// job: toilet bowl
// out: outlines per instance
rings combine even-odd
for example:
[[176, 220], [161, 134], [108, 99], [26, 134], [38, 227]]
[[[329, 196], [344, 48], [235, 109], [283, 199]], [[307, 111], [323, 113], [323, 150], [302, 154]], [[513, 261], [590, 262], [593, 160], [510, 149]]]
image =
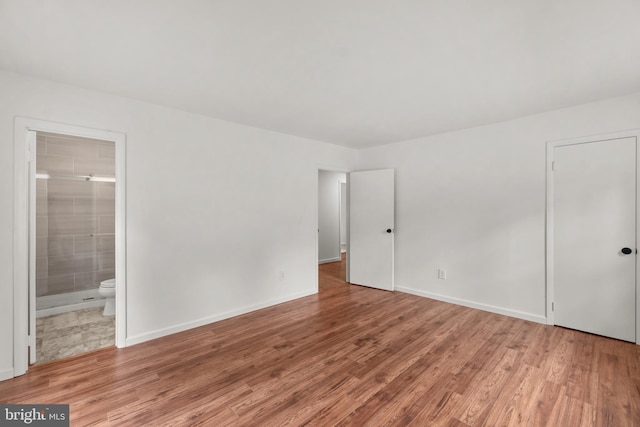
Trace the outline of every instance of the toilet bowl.
[[105, 280], [100, 283], [99, 292], [100, 295], [106, 298], [105, 306], [104, 307], [103, 316], [115, 316], [115, 278], [111, 279]]

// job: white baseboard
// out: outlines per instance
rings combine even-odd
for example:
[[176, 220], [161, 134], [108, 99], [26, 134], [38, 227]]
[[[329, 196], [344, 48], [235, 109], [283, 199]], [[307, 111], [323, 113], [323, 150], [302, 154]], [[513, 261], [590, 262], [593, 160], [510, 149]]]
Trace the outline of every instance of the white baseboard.
[[0, 371], [0, 381], [2, 381], [10, 379], [14, 377], [14, 371], [15, 370], [12, 369], [8, 370]]
[[543, 324], [547, 324], [546, 317], [516, 310], [509, 309], [466, 300], [437, 294], [405, 287], [395, 286], [397, 291], [419, 296], [467, 307], [517, 318]]
[[285, 302], [315, 294], [318, 292], [315, 288], [301, 293], [295, 294], [242, 308], [217, 315], [199, 319], [194, 321], [180, 324], [173, 326], [126, 338], [126, 346], [134, 345], [154, 339], [191, 329], [237, 316]]
[[341, 261], [341, 257], [334, 257], [336, 258], [332, 258], [320, 260], [319, 259], [318, 264], [321, 264], [335, 262]]

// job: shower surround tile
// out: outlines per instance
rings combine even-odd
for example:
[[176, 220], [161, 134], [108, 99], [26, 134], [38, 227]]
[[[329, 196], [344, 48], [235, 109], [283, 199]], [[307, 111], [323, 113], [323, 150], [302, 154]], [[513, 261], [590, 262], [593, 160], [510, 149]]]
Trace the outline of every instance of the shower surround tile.
[[113, 235], [100, 236], [98, 237], [99, 247], [99, 251], [102, 252], [112, 252], [114, 256], [114, 263], [115, 261], [115, 234]]
[[74, 173], [77, 175], [90, 175], [92, 174], [96, 176], [107, 177], [111, 177], [115, 175], [115, 163], [113, 159], [91, 159], [77, 158], [74, 164]]
[[99, 217], [99, 225], [98, 229], [100, 234], [115, 234], [115, 215], [108, 216], [104, 215]]
[[70, 157], [71, 158], [79, 158], [98, 159], [98, 141], [85, 138], [76, 138], [78, 137], [69, 138], [54, 136], [47, 136], [47, 154]]
[[37, 173], [47, 173], [51, 175], [72, 175], [74, 172], [74, 160], [70, 157], [56, 156], [45, 154], [47, 155], [37, 154]]
[[74, 197], [70, 196], [58, 196], [52, 195], [48, 197], [46, 205], [48, 209], [47, 214], [51, 216], [55, 216], [74, 215]]
[[48, 180], [40, 179], [36, 179], [36, 216], [48, 216]]
[[48, 195], [51, 196], [92, 197], [95, 192], [95, 182], [87, 181], [65, 180], [58, 180], [52, 179], [48, 181]]
[[92, 197], [73, 197], [73, 205], [72, 214], [77, 215], [113, 215], [114, 211], [114, 199], [104, 199]]
[[45, 239], [48, 235], [48, 217], [46, 216], [40, 216], [36, 217], [36, 237], [45, 237]]
[[103, 143], [99, 143], [98, 146], [98, 157], [101, 159], [115, 159], [115, 144], [111, 143], [107, 144]]
[[115, 183], [107, 182], [95, 182], [96, 185], [97, 197], [100, 200], [115, 200]]
[[98, 217], [87, 215], [80, 216], [78, 215], [66, 216], [49, 216], [49, 236], [72, 235], [88, 235], [93, 234], [97, 231]]
[[64, 176], [36, 180], [37, 242], [42, 248], [36, 247], [40, 260], [36, 283], [37, 295], [52, 295], [67, 292], [98, 288], [101, 278], [114, 278], [115, 250], [112, 240], [103, 240], [101, 234], [113, 235], [115, 231], [115, 184], [108, 182], [92, 182], [82, 178], [90, 175], [115, 177], [115, 144], [111, 142], [38, 132], [37, 137], [37, 169]]
[[79, 255], [92, 254], [100, 251], [98, 237], [94, 235], [77, 235], [72, 237], [73, 243], [73, 254]]
[[39, 282], [42, 282], [42, 286], [46, 286], [47, 290], [46, 294], [38, 294], [38, 296], [47, 295], [52, 295], [70, 292], [72, 292], [75, 290], [74, 279], [74, 274], [65, 274], [57, 276], [53, 275], [49, 275], [46, 279], [40, 279]]
[[74, 252], [74, 236], [52, 236], [48, 238], [48, 257], [54, 257], [71, 256]]

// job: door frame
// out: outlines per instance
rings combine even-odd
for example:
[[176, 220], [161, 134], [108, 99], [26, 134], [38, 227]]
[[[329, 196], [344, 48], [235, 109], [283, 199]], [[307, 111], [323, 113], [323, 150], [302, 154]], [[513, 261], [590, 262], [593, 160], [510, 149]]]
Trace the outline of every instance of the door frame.
[[[315, 268], [315, 292], [319, 292], [319, 232], [318, 234], [319, 226], [319, 172], [321, 171], [345, 173], [347, 188], [347, 197], [346, 216], [347, 220], [346, 229], [346, 259], [346, 275], [345, 280], [349, 283], [349, 207], [348, 209], [349, 202], [348, 198], [349, 178], [350, 169], [333, 166], [317, 164], [316, 166], [315, 181], [315, 233], [315, 258], [314, 262]], [[340, 242], [337, 243], [340, 247]]]
[[116, 306], [115, 345], [120, 348], [126, 346], [126, 179], [125, 175], [126, 149], [126, 135], [121, 133], [25, 117], [16, 117], [14, 123], [14, 192], [13, 247], [14, 251], [13, 280], [14, 296], [13, 294], [14, 326], [13, 331], [14, 377], [24, 374], [28, 369], [28, 354], [29, 338], [28, 334], [29, 302], [29, 279], [30, 257], [29, 249], [30, 227], [29, 199], [30, 185], [29, 161], [30, 157], [28, 131], [48, 132], [111, 141], [115, 142], [116, 182], [116, 201], [115, 236], [116, 254], [115, 265], [117, 281], [116, 286]]
[[[554, 178], [553, 171], [554, 151], [556, 147], [604, 141], [632, 137], [636, 138], [636, 198], [635, 202], [636, 212], [636, 245], [640, 245], [640, 215], [638, 202], [640, 187], [640, 176], [637, 169], [640, 164], [640, 129], [634, 129], [625, 131], [567, 139], [547, 141], [546, 148], [546, 222], [545, 230], [546, 234], [545, 244], [546, 254], [546, 319], [548, 325], [555, 325], [553, 308], [554, 296], [554, 222], [553, 218], [554, 210]], [[640, 277], [640, 264], [636, 255], [636, 278], [635, 282], [636, 294], [636, 335], [635, 340], [636, 344], [640, 344], [640, 317], [638, 312], [640, 307], [640, 291], [638, 277]]]
[[[336, 191], [338, 196], [337, 205], [338, 203], [337, 222], [338, 238], [336, 244], [336, 248], [339, 256], [320, 260], [319, 255], [319, 249], [318, 250], [318, 263], [321, 264], [340, 261], [341, 257], [341, 245], [340, 236], [342, 228], [340, 223], [342, 210], [345, 209], [346, 214], [346, 207], [342, 207], [340, 198], [341, 196], [341, 187], [342, 181], [337, 181], [337, 189]], [[320, 239], [320, 225], [319, 223], [320, 217], [319, 213], [321, 206], [319, 202], [320, 190], [319, 192], [320, 181], [319, 177], [321, 172], [334, 173], [339, 173], [345, 175], [345, 185], [348, 173], [337, 170], [318, 169], [317, 196], [318, 194], [317, 207], [317, 226], [318, 234], [317, 239], [319, 248]]]

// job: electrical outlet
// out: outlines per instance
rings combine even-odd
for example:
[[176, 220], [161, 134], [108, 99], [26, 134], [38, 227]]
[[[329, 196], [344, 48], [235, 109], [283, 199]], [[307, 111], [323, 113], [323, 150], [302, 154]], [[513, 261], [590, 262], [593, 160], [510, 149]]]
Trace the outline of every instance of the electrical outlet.
[[284, 281], [285, 277], [285, 272], [281, 270], [280, 272], [279, 270], [279, 281]]
[[446, 280], [446, 270], [442, 268], [438, 268], [438, 279]]

